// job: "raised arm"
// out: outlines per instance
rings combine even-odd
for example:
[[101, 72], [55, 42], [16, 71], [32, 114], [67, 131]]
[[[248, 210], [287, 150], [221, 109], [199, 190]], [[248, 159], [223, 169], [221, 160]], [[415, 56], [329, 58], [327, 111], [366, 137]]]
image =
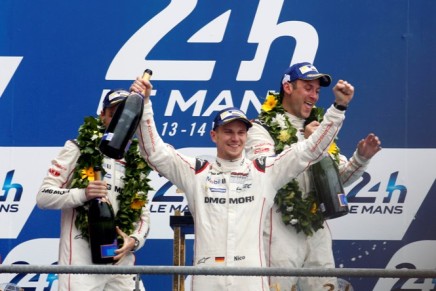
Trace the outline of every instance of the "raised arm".
[[[150, 166], [177, 186], [186, 192], [192, 186], [190, 182], [195, 174], [195, 163], [196, 159], [193, 157], [188, 157], [179, 153], [170, 145], [165, 143], [159, 135], [157, 131], [150, 97], [152, 86], [148, 80], [137, 78], [131, 89], [133, 91], [140, 91], [144, 96], [144, 111], [137, 132], [141, 154]], [[134, 84], [141, 84], [136, 86]]]

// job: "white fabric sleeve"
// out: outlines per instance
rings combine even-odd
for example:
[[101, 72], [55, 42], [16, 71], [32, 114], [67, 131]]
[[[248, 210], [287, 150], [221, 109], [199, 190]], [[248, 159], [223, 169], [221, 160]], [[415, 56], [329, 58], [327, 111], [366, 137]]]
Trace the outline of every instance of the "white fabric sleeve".
[[364, 172], [365, 172], [370, 161], [370, 159], [366, 159], [362, 157], [360, 157], [356, 150], [350, 160], [347, 160], [346, 157], [341, 155], [340, 158], [339, 170], [340, 178], [344, 187], [350, 185], [360, 178]]
[[74, 208], [83, 205], [86, 201], [85, 189], [81, 189], [77, 188], [69, 189], [76, 163], [80, 155], [80, 151], [77, 145], [71, 141], [67, 141], [57, 157], [51, 162], [51, 166], [39, 189], [36, 198], [37, 205], [42, 209], [59, 209]]
[[275, 157], [266, 158], [266, 169], [273, 177], [272, 182], [275, 189], [279, 189], [308, 168], [310, 165], [319, 161], [327, 151], [330, 145], [336, 137], [342, 125], [345, 118], [344, 112], [336, 109], [332, 105], [327, 111], [321, 124], [311, 136], [307, 139], [293, 144]]
[[261, 125], [253, 122], [253, 126], [249, 129], [248, 134], [247, 142], [245, 148], [245, 154], [247, 159], [252, 160], [261, 156], [275, 156], [275, 145], [274, 141], [267, 130]]
[[134, 250], [136, 251], [140, 249], [144, 246], [145, 242], [150, 230], [150, 212], [147, 205], [146, 205], [142, 208], [142, 212], [140, 217], [138, 221], [134, 223], [134, 229], [133, 233], [129, 236], [135, 237], [139, 242], [138, 247]]
[[[151, 102], [145, 104], [142, 118], [139, 125], [137, 132], [141, 154], [149, 165], [179, 188], [184, 191], [187, 196], [191, 195], [191, 193], [195, 193], [195, 186], [193, 182], [195, 175], [195, 158], [186, 156], [179, 153], [170, 145], [163, 142], [157, 131], [152, 111]], [[188, 201], [192, 197], [187, 197]]]

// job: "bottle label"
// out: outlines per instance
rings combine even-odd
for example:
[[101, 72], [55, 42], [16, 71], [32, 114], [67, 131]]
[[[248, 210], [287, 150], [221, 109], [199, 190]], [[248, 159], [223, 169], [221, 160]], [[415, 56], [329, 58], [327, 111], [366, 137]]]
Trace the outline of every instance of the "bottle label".
[[342, 207], [344, 207], [348, 206], [348, 201], [346, 195], [342, 193], [343, 194], [338, 194], [339, 205]]
[[101, 257], [104, 258], [113, 257], [116, 255], [115, 251], [118, 247], [117, 246], [117, 241], [116, 238], [112, 244], [102, 245], [100, 247]]
[[102, 138], [102, 140], [104, 140], [111, 141], [114, 135], [112, 132], [108, 132], [110, 133], [105, 133]]

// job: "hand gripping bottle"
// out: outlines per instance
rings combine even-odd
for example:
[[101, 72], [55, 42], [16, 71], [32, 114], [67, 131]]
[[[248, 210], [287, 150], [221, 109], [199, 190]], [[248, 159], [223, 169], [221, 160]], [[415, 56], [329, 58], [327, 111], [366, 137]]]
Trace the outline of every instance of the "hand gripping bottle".
[[[114, 262], [113, 257], [116, 255], [114, 251], [118, 248], [117, 243], [117, 236], [114, 211], [109, 201], [105, 198], [96, 198], [90, 201], [88, 212], [89, 238], [93, 264], [105, 264]], [[94, 169], [94, 174], [95, 180], [101, 180], [101, 169], [97, 165]]]
[[[143, 103], [143, 95], [133, 92], [126, 98], [126, 100], [119, 104], [110, 123], [103, 136], [99, 145], [99, 148], [102, 153], [107, 156], [114, 159], [122, 159], [129, 148], [130, 142], [139, 124], [143, 111], [144, 104]], [[143, 79], [149, 80], [152, 74], [152, 70], [146, 69], [143, 75]]]

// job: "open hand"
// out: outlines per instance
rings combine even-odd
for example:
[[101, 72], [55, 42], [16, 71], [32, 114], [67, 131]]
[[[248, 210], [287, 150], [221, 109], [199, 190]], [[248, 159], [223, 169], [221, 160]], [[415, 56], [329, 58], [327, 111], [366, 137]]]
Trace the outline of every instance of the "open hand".
[[366, 159], [370, 159], [371, 158], [378, 152], [382, 149], [381, 147], [381, 143], [379, 139], [375, 134], [371, 133], [364, 139], [360, 140], [357, 146], [357, 150], [358, 154]]
[[119, 261], [131, 251], [133, 250], [135, 243], [135, 239], [129, 236], [125, 233], [124, 233], [117, 225], [116, 230], [119, 236], [123, 238], [123, 246], [115, 251], [116, 255], [113, 259], [118, 263]]

